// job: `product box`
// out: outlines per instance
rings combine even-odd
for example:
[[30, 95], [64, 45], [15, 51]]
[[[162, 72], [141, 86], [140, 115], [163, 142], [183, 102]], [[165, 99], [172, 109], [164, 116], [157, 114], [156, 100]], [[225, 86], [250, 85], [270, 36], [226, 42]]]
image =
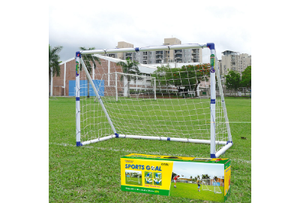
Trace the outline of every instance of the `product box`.
[[136, 192], [169, 196], [183, 197], [186, 198], [222, 202], [226, 201], [230, 194], [231, 162], [228, 158], [208, 158], [186, 157], [179, 157], [137, 154], [130, 154], [125, 156], [121, 157], [121, 190], [124, 191]]

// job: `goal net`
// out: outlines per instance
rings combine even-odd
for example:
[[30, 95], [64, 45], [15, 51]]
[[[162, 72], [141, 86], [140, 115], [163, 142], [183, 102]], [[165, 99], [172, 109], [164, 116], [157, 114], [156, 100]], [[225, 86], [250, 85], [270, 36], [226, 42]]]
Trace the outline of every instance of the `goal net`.
[[208, 186], [210, 185], [210, 179], [202, 179], [201, 184], [202, 182], [202, 190], [207, 191], [211, 191]]
[[213, 181], [214, 191], [215, 194], [222, 194], [222, 192], [220, 188], [221, 187], [219, 182], [215, 181]]
[[[224, 153], [232, 144], [230, 130], [220, 76], [218, 62], [215, 56], [215, 50], [211, 48], [211, 64], [206, 64], [188, 65], [176, 68], [171, 67], [167, 65], [158, 67], [152, 74], [128, 74], [123, 71], [115, 72], [99, 71], [99, 75], [93, 74], [93, 79], [86, 67], [85, 63], [79, 55], [86, 54], [105, 53], [101, 49], [92, 53], [88, 51], [77, 52], [76, 62], [77, 70], [81, 62], [83, 70], [77, 74], [76, 81], [76, 106], [77, 110], [76, 119], [76, 126], [77, 130], [76, 135], [77, 146], [103, 141], [113, 138], [129, 138], [153, 140], [170, 141], [210, 144], [210, 157], [217, 157]], [[172, 49], [171, 45], [166, 47], [165, 50], [178, 49], [178, 45]], [[130, 51], [128, 47], [124, 50], [120, 49], [114, 51]], [[199, 47], [205, 48], [210, 46], [207, 44]], [[139, 47], [139, 51], [149, 49], [149, 47], [143, 49]], [[182, 49], [190, 48], [190, 46], [182, 47]], [[136, 48], [130, 48], [137, 52]], [[163, 49], [164, 46], [158, 48]]]

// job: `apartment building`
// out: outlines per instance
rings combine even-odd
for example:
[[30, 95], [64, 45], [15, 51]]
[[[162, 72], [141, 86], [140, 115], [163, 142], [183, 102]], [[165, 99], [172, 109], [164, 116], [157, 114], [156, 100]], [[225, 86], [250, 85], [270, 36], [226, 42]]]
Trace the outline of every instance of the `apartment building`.
[[227, 75], [230, 70], [236, 71], [241, 74], [248, 66], [251, 66], [251, 55], [249, 55], [244, 53], [240, 54], [237, 52], [227, 50], [223, 52], [222, 53], [222, 59], [223, 60], [219, 61], [221, 75]]
[[[108, 55], [109, 57], [121, 59], [125, 59], [130, 58], [131, 60], [134, 59], [134, 53], [116, 53], [113, 55]], [[120, 42], [118, 42], [118, 46], [115, 48], [134, 48], [134, 45], [130, 43], [122, 41]]]
[[[201, 48], [199, 49], [182, 49], [166, 51], [154, 51], [136, 52], [138, 53], [132, 52], [125, 53], [111, 54], [107, 54], [107, 56], [124, 60], [128, 58], [137, 61], [142, 64], [161, 64], [174, 62], [179, 63], [196, 63], [194, 62], [202, 63], [202, 50]], [[164, 41], [163, 45], [172, 45], [181, 44], [180, 40], [176, 38], [165, 38]], [[121, 41], [123, 42], [118, 42], [118, 44], [117, 48], [132, 48], [135, 46], [132, 44], [127, 42]]]

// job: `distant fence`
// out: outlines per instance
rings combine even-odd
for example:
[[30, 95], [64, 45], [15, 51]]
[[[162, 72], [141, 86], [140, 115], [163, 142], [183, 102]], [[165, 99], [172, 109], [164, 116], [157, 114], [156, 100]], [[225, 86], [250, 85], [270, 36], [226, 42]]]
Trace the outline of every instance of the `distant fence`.
[[236, 90], [233, 90], [224, 88], [223, 91], [225, 96], [243, 97], [251, 97], [251, 89], [244, 88], [240, 88]]

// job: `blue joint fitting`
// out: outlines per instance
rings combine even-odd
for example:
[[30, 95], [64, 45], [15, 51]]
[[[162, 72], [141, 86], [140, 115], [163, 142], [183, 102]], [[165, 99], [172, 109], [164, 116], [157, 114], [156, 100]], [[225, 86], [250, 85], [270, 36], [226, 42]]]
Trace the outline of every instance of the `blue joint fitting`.
[[213, 43], [207, 43], [207, 46], [210, 50], [215, 49], [215, 44]]
[[170, 141], [170, 137], [169, 138], [168, 136], [167, 141]]
[[80, 51], [77, 51], [75, 57], [77, 57], [81, 58], [81, 54]]
[[76, 142], [76, 146], [83, 146], [81, 142]]
[[226, 145], [227, 144], [232, 143], [233, 145], [233, 142], [231, 141], [227, 141]]
[[136, 52], [139, 52], [139, 48], [137, 46], [135, 49]]
[[216, 158], [215, 154], [211, 154], [211, 158]]
[[119, 139], [119, 134], [115, 133], [117, 139], [118, 137]]

